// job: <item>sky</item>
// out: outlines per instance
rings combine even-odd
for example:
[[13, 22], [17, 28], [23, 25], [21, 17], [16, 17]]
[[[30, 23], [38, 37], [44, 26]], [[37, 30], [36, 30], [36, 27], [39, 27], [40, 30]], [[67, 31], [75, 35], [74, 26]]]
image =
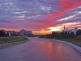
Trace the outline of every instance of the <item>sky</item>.
[[34, 35], [35, 34], [48, 34], [52, 32], [53, 31], [59, 31], [63, 30], [64, 25], [65, 25], [67, 29], [71, 29], [75, 27], [77, 27], [81, 29], [81, 0], [0, 0], [0, 29], [11, 30], [18, 31], [22, 29], [29, 30], [27, 31], [32, 31]]

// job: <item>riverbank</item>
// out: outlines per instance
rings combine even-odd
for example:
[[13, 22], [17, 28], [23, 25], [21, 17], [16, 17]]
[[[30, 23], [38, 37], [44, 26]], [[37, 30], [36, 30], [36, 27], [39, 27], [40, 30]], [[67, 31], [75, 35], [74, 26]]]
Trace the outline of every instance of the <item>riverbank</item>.
[[70, 42], [59, 40], [55, 40], [58, 42], [60, 42], [68, 45], [74, 49], [75, 50], [81, 55], [81, 47], [77, 45]]
[[70, 37], [65, 37], [61, 36], [57, 37], [58, 36], [54, 37], [53, 36], [51, 37], [52, 36], [48, 37], [44, 36], [45, 37], [39, 37], [41, 38], [45, 38], [52, 39], [53, 41], [53, 39], [59, 42], [61, 42], [68, 45], [78, 52], [79, 53], [81, 54], [81, 35], [75, 35], [71, 37], [69, 36]]
[[15, 36], [11, 37], [0, 37], [0, 48], [4, 48], [9, 46], [18, 44], [26, 42], [28, 39], [27, 37], [23, 36]]
[[81, 35], [76, 35], [78, 36], [70, 37], [66, 37], [68, 38], [62, 37], [46, 37], [48, 38], [60, 40], [72, 43], [81, 47]]

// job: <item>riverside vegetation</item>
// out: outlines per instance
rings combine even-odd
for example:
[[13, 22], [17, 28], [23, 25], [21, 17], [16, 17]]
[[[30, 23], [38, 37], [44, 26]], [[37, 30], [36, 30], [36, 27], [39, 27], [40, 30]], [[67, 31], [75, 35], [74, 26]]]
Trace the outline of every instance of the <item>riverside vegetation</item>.
[[64, 32], [66, 33], [60, 32], [54, 32], [51, 34], [43, 35], [39, 37], [43, 38], [48, 38], [60, 40], [69, 42], [75, 44], [79, 46], [81, 46], [81, 30], [78, 30], [76, 33], [76, 35], [72, 33], [70, 33]]
[[24, 36], [13, 36], [11, 37], [0, 37], [0, 44], [12, 43], [17, 42], [22, 42], [23, 40], [23, 42], [27, 40], [28, 39]]
[[10, 43], [23, 42], [24, 42], [28, 39], [27, 36], [23, 36], [15, 33], [12, 33], [10, 36], [9, 32], [8, 32], [4, 30], [0, 30], [0, 45], [3, 44]]

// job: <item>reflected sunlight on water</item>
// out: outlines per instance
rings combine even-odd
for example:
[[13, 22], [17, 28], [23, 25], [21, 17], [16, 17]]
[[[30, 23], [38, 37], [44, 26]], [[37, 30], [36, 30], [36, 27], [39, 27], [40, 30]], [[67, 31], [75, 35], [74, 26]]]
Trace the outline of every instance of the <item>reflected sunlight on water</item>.
[[[0, 50], [0, 61], [81, 61], [81, 56], [79, 56], [79, 54], [73, 49], [69, 46], [65, 44], [58, 42], [55, 40], [56, 41], [48, 39], [34, 38], [28, 38], [31, 40], [26, 43], [11, 47], [12, 48], [8, 48], [6, 49]], [[6, 59], [3, 58], [4, 56], [5, 58]]]

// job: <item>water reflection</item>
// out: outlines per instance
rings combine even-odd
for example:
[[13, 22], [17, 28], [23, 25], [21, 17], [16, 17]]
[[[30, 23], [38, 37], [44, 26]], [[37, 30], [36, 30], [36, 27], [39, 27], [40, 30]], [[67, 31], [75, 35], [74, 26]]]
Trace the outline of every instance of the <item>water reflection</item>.
[[73, 49], [69, 46], [65, 44], [57, 42], [53, 40], [47, 39], [35, 38], [31, 38], [29, 39], [31, 40], [26, 43], [11, 47], [12, 48], [8, 48], [6, 49], [0, 50], [0, 61], [81, 61], [81, 56], [79, 56], [79, 54]]
[[[39, 54], [39, 55], [34, 55], [37, 57], [41, 60], [39, 57], [41, 57], [42, 59], [48, 59], [46, 61], [68, 61], [68, 60], [71, 61], [70, 59], [72, 59], [73, 60], [74, 57], [76, 57], [76, 56], [72, 56], [72, 55], [75, 55], [71, 53], [75, 53], [75, 51], [70, 46], [68, 46], [62, 43], [60, 43], [53, 40], [52, 42], [51, 40], [47, 40], [47, 39], [40, 39], [38, 40], [36, 39], [35, 41], [32, 42], [33, 48], [35, 49], [33, 51], [35, 51], [36, 52], [36, 54]], [[76, 55], [77, 55], [77, 52]], [[34, 45], [33, 44], [34, 44]], [[69, 52], [70, 51], [70, 52]], [[39, 53], [40, 53], [40, 54]], [[74, 61], [75, 61], [75, 60]]]

